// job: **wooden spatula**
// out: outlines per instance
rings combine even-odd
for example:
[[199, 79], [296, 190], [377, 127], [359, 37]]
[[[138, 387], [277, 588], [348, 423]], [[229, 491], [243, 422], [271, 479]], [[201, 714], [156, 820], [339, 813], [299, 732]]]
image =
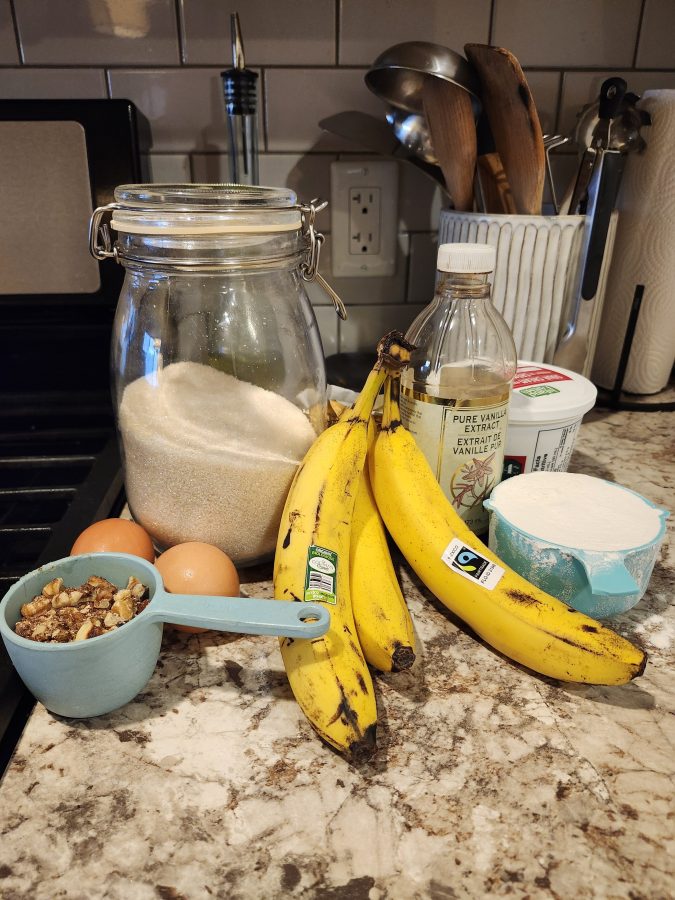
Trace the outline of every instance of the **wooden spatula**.
[[423, 84], [423, 99], [424, 111], [430, 131], [431, 141], [455, 209], [459, 211], [470, 211], [473, 207], [473, 184], [477, 151], [475, 126], [470, 96], [468, 92], [454, 84], [429, 75]]
[[479, 44], [467, 44], [464, 49], [469, 62], [473, 65], [481, 84], [482, 100], [499, 155], [502, 161], [511, 189], [517, 212], [521, 214], [540, 214], [541, 210], [545, 172], [545, 154], [540, 122], [529, 87], [518, 61], [508, 50]]
[[476, 121], [477, 145], [477, 174], [480, 187], [480, 195], [483, 205], [482, 211], [487, 213], [514, 214], [516, 210], [510, 186], [500, 157], [496, 150], [494, 139], [491, 132], [484, 109]]

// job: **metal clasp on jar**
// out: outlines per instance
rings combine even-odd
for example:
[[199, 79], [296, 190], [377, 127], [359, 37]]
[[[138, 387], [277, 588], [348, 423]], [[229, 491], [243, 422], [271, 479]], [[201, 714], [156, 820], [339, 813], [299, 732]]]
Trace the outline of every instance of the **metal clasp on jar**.
[[[307, 258], [300, 264], [301, 277], [307, 282], [317, 281], [331, 299], [338, 315], [344, 321], [348, 316], [343, 302], [318, 271], [321, 247], [325, 238], [315, 227], [316, 215], [327, 206], [327, 202], [314, 198], [309, 205], [300, 205], [302, 221], [302, 234], [308, 238]], [[118, 248], [113, 242], [108, 221], [103, 221], [106, 216], [116, 210], [124, 208], [121, 204], [115, 202], [95, 209], [90, 220], [89, 233], [89, 248], [93, 257], [100, 261], [112, 258], [120, 262]]]
[[325, 280], [318, 270], [321, 248], [325, 239], [323, 234], [315, 230], [316, 214], [321, 211], [327, 206], [327, 202], [314, 198], [308, 206], [301, 206], [303, 226], [303, 232], [309, 239], [308, 257], [300, 266], [300, 271], [304, 280], [308, 282], [317, 281], [331, 299], [337, 314], [343, 320], [347, 320], [347, 313], [343, 302], [339, 296]]
[[122, 207], [117, 203], [110, 203], [108, 205], [96, 208], [93, 213], [90, 221], [89, 230], [89, 246], [90, 252], [95, 259], [102, 260], [113, 258], [119, 263], [118, 250], [113, 244], [108, 222], [103, 222], [103, 219], [106, 214]]

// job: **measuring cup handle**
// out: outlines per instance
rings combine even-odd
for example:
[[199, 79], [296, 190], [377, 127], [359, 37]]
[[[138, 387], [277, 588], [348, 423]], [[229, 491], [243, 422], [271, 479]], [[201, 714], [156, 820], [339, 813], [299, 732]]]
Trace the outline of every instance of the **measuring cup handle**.
[[147, 617], [153, 620], [229, 632], [280, 636], [309, 639], [319, 637], [326, 632], [330, 624], [330, 614], [326, 608], [315, 603], [251, 598], [173, 594], [166, 592], [157, 592], [147, 608]]
[[604, 559], [601, 565], [591, 560], [584, 553], [572, 553], [582, 565], [586, 573], [592, 592], [597, 595], [626, 596], [639, 593], [640, 587], [626, 567], [622, 558], [610, 559]]

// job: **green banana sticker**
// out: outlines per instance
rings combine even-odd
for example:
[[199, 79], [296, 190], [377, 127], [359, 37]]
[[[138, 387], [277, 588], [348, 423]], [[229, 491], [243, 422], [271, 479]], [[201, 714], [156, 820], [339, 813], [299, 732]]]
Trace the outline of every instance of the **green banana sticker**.
[[334, 551], [315, 545], [311, 545], [308, 550], [304, 596], [304, 601], [323, 602], [335, 605], [337, 601], [336, 591], [338, 556]]

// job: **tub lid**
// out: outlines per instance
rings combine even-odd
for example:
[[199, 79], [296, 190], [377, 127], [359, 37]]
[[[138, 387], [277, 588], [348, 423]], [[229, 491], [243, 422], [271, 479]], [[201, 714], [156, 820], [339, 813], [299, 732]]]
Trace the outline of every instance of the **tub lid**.
[[509, 424], [523, 424], [548, 423], [582, 416], [594, 405], [598, 390], [589, 380], [577, 373], [545, 363], [519, 361], [517, 371], [513, 381], [509, 415]]

